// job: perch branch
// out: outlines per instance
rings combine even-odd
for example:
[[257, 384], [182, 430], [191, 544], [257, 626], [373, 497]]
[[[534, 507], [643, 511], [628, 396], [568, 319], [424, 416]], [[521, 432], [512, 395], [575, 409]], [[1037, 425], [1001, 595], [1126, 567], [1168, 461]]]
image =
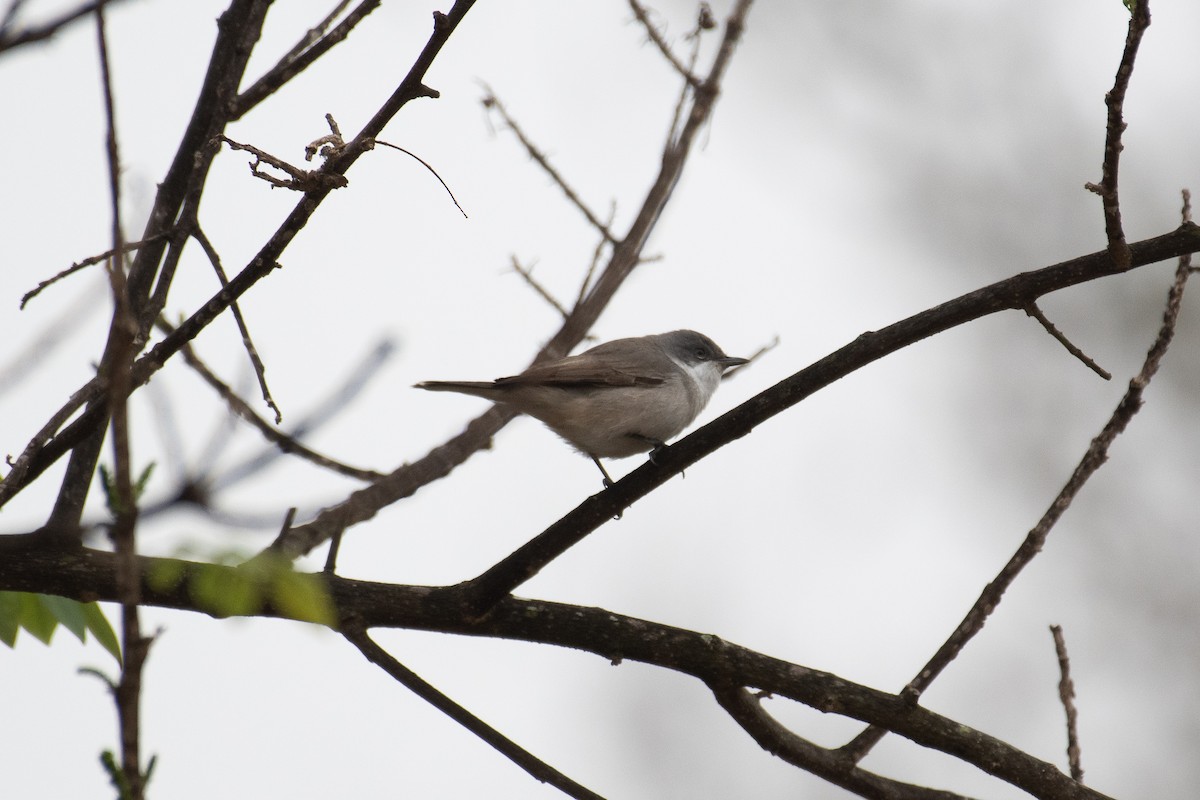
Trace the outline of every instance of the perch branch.
[[[953, 661], [965, 646], [983, 627], [987, 619], [1020, 573], [1042, 549], [1051, 530], [1089, 479], [1107, 461], [1109, 448], [1143, 405], [1142, 395], [1159, 366], [1172, 340], [1188, 275], [1189, 259], [1181, 257], [1168, 296], [1161, 327], [1138, 374], [1131, 379], [1128, 389], [1100, 433], [1095, 437], [1063, 488], [1011, 558], [984, 590], [957, 628], [902, 692], [902, 696], [914, 703], [939, 674]], [[845, 753], [859, 761], [886, 732], [876, 728], [868, 728], [842, 748]]]

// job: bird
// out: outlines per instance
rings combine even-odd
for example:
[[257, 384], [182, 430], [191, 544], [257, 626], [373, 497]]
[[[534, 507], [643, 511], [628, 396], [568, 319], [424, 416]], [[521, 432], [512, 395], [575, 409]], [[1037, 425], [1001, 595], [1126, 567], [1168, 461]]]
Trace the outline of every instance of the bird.
[[728, 369], [748, 363], [748, 359], [728, 356], [708, 337], [692, 330], [678, 330], [665, 333], [619, 339], [600, 344], [582, 353], [533, 365], [520, 374], [489, 381], [426, 381], [415, 384], [415, 388], [472, 395], [509, 406], [539, 420], [578, 451], [591, 458], [602, 473], [605, 488], [614, 485], [600, 458], [623, 458], [648, 451], [653, 457], [700, 414]]

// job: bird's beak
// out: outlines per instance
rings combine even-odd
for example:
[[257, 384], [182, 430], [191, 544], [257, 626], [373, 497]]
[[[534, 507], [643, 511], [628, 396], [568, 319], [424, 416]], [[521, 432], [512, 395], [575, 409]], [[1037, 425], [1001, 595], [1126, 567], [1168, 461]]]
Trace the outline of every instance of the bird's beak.
[[715, 359], [721, 365], [726, 368], [743, 365], [749, 363], [749, 359], [737, 357], [730, 357], [726, 356], [721, 358]]

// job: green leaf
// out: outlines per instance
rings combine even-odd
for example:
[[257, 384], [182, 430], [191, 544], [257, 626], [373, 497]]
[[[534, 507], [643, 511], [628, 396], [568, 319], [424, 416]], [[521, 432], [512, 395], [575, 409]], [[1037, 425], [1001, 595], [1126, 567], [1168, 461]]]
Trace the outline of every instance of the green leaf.
[[58, 620], [43, 602], [43, 596], [29, 593], [22, 593], [22, 608], [20, 614], [20, 625], [45, 644], [50, 644], [54, 632], [58, 624]]
[[104, 493], [106, 508], [115, 516], [117, 507], [119, 506], [117, 494], [115, 490], [115, 482], [111, 474], [108, 469], [103, 463], [98, 466], [98, 474], [101, 487]]
[[135, 499], [140, 500], [155, 469], [156, 462], [151, 462], [144, 469], [136, 481], [133, 488]]
[[123, 664], [123, 660], [120, 643], [111, 625], [96, 601], [83, 605], [83, 610], [86, 621], [87, 630], [91, 631], [97, 642], [113, 656], [119, 664]]
[[43, 604], [50, 613], [82, 642], [86, 641], [87, 620], [81, 603], [64, 597], [53, 595], [40, 595]]
[[[105, 465], [101, 464], [98, 469], [100, 483], [104, 491], [106, 507], [115, 516], [121, 508], [120, 498], [115, 477]], [[133, 483], [132, 488], [133, 498], [135, 503], [140, 499], [156, 466], [156, 462], [151, 462]]]
[[23, 604], [19, 593], [3, 591], [0, 594], [0, 640], [10, 648], [14, 647], [20, 626], [20, 615]]

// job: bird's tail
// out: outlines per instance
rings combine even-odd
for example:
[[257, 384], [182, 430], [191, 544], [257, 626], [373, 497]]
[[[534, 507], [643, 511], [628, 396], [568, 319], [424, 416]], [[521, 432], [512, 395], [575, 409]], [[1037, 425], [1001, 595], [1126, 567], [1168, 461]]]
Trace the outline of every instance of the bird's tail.
[[460, 381], [424, 381], [413, 385], [417, 388], [432, 391], [442, 391], [460, 393], [476, 396], [495, 401], [497, 389], [492, 382]]

